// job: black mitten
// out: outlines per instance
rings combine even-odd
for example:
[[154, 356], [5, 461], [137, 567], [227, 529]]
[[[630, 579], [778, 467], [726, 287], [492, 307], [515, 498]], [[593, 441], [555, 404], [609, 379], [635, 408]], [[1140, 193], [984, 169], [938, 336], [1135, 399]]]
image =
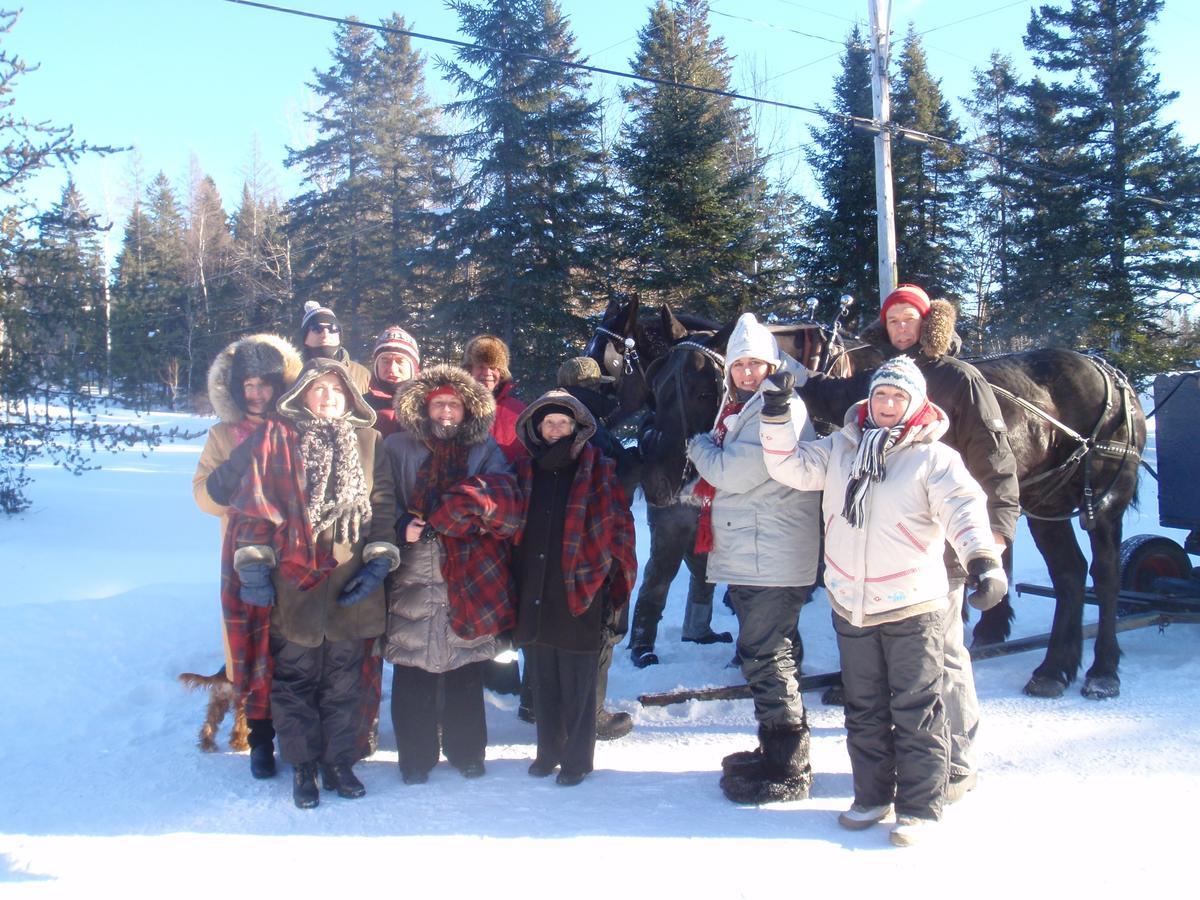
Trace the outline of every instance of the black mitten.
[[999, 559], [993, 556], [979, 556], [970, 560], [967, 565], [967, 585], [973, 589], [967, 596], [968, 603], [973, 607], [985, 612], [999, 603], [1008, 591], [1008, 581]]
[[227, 506], [250, 467], [252, 460], [252, 449], [248, 439], [234, 447], [229, 457], [211, 472], [205, 482], [207, 491], [212, 500], [219, 505]]
[[780, 420], [784, 420], [790, 417], [789, 403], [794, 393], [794, 376], [789, 371], [778, 371], [769, 376], [763, 383], [761, 390], [763, 398], [762, 416]]
[[270, 578], [271, 567], [265, 562], [245, 563], [238, 571], [240, 583], [239, 596], [240, 600], [248, 605], [265, 608], [272, 606], [275, 600], [275, 590]]
[[391, 569], [391, 559], [385, 556], [380, 556], [374, 558], [362, 566], [356, 574], [346, 584], [337, 601], [340, 606], [347, 607], [357, 604], [368, 596], [380, 586]]

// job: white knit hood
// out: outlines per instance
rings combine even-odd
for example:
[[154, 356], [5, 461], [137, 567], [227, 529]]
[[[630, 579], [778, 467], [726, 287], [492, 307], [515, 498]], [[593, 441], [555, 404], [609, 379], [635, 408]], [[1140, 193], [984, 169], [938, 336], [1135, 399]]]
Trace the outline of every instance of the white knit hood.
[[733, 391], [730, 370], [734, 361], [741, 358], [749, 357], [769, 362], [772, 373], [781, 367], [781, 356], [776, 339], [766, 326], [758, 322], [753, 313], [744, 313], [739, 317], [728, 340], [725, 354], [726, 366], [726, 386], [729, 391]]

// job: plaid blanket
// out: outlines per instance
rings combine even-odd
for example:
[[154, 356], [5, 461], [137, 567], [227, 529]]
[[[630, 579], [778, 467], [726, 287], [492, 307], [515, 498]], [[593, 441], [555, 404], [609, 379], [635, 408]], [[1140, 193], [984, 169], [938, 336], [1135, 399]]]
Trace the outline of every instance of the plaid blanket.
[[[615, 463], [590, 444], [585, 444], [580, 455], [575, 477], [567, 499], [562, 554], [562, 565], [569, 608], [576, 617], [584, 614], [607, 581], [609, 597], [614, 609], [627, 604], [637, 573], [633, 519], [616, 473]], [[524, 497], [521, 521], [526, 521], [533, 476], [533, 460], [526, 458], [516, 460], [517, 479]], [[523, 535], [523, 527], [514, 542], [519, 544]]]
[[331, 552], [318, 546], [305, 514], [303, 480], [295, 432], [286, 424], [271, 418], [246, 439], [253, 442], [252, 464], [229, 505], [229, 520], [222, 552], [221, 602], [227, 628], [233, 669], [229, 676], [239, 694], [246, 696], [247, 715], [252, 718], [270, 718], [269, 692], [273, 670], [269, 647], [271, 609], [248, 606], [239, 599], [240, 580], [232, 564], [237, 548], [254, 544], [270, 545], [276, 551], [282, 577], [308, 591], [336, 566]]
[[515, 627], [515, 584], [511, 570], [509, 540], [523, 523], [523, 500], [514, 476], [503, 473], [488, 473], [467, 478], [452, 487], [443, 494], [428, 523], [440, 535], [446, 552], [443, 574], [447, 582], [451, 629], [465, 639], [497, 634]]

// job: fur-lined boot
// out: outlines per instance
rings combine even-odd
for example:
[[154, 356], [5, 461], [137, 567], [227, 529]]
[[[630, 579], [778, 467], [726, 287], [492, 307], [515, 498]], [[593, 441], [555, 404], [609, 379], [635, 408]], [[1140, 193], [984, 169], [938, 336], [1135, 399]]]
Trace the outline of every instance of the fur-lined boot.
[[734, 774], [724, 776], [719, 784], [727, 799], [740, 804], [757, 804], [808, 799], [812, 778], [810, 759], [810, 736], [806, 721], [799, 724], [763, 729], [760, 734], [762, 765], [760, 778]]
[[758, 746], [751, 750], [734, 752], [724, 757], [722, 761], [722, 771], [724, 777], [733, 776], [761, 780], [765, 778], [763, 747], [765, 736], [767, 732], [765, 726], [759, 724], [758, 729]]

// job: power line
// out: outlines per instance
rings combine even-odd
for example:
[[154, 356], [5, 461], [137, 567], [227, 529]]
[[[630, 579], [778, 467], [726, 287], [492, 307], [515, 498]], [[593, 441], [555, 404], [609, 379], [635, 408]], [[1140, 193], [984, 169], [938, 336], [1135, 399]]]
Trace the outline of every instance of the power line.
[[1015, 7], [1024, 5], [1029, 6], [1034, 5], [1028, 0], [1016, 0], [1016, 2], [1012, 2], [1005, 5], [936, 26], [925, 30], [918, 33], [918, 36], [923, 36], [933, 32], [967, 22]]
[[[872, 120], [828, 111], [813, 107], [762, 98], [736, 92], [636, 74], [528, 52], [496, 47], [381, 25], [376, 25], [250, 0], [226, 0], [236, 4], [343, 25], [437, 42], [463, 48], [517, 57], [590, 72], [741, 101], [808, 113], [832, 122], [839, 122], [864, 130], [877, 132], [881, 126]], [[886, 128], [900, 138], [916, 144], [936, 144], [974, 154], [1052, 177], [1061, 182], [1093, 187], [1107, 193], [1110, 186], [1084, 177], [1074, 177], [1032, 163], [984, 150], [974, 145], [919, 131], [889, 122]], [[1013, 3], [938, 26], [930, 31], [968, 21], [1028, 2], [1020, 0]], [[1151, 197], [1129, 198], [1167, 208], [1183, 208], [1182, 204]], [[814, 65], [824, 60], [815, 60], [798, 68]]]
[[[231, 3], [332, 23], [441, 43], [461, 48], [516, 57], [604, 75], [716, 96], [734, 100], [755, 103], [803, 112], [828, 118], [829, 114], [816, 108], [743, 94], [737, 92], [637, 74], [529, 52], [497, 47], [381, 25], [373, 24], [250, 0], [225, 0]], [[836, 116], [843, 121], [848, 119], [843, 116]]]
[[775, 30], [782, 31], [826, 42], [842, 45], [844, 41], [800, 30], [792, 27], [732, 14], [710, 9], [711, 14]]

